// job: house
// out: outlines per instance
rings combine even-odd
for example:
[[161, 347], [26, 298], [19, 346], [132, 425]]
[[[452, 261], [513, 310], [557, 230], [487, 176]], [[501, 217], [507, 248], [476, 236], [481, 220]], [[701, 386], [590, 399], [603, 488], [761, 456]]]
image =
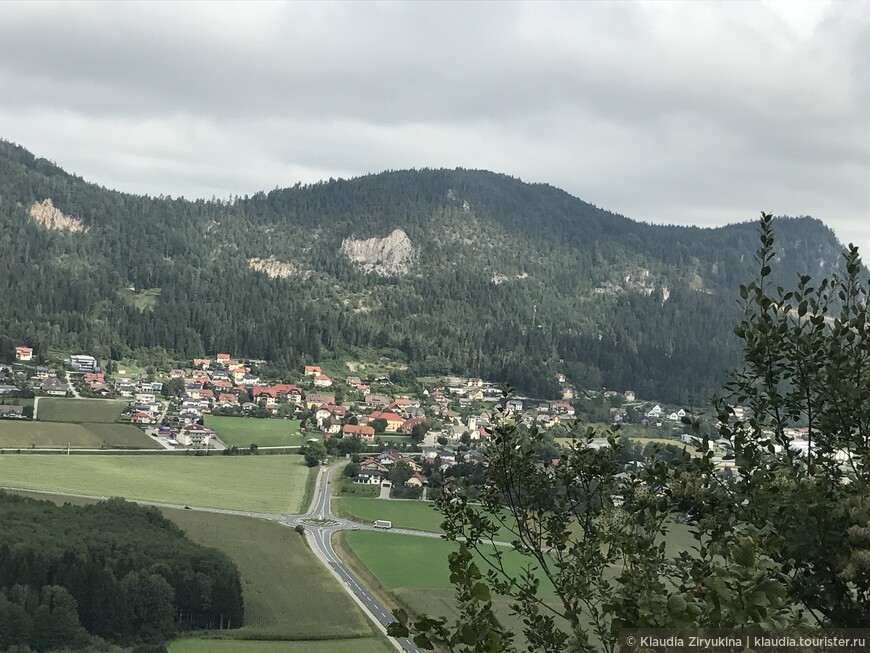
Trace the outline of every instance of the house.
[[563, 373], [556, 373], [555, 377], [557, 382], [561, 384], [563, 384], [567, 382], [566, 375]]
[[20, 346], [15, 348], [16, 354], [16, 360], [23, 362], [31, 361], [33, 356], [33, 352], [32, 348]]
[[202, 369], [206, 369], [211, 365], [211, 360], [207, 358], [201, 359], [196, 358], [192, 360], [194, 366]]
[[398, 430], [403, 433], [411, 433], [414, 427], [424, 422], [424, 418], [409, 418], [403, 422], [401, 426]]
[[483, 380], [479, 378], [473, 377], [469, 379], [467, 383], [469, 387], [473, 387], [482, 388], [484, 384]]
[[322, 370], [321, 370], [320, 366], [314, 365], [305, 365], [304, 368], [304, 375], [307, 376], [315, 377], [322, 374]]
[[627, 402], [633, 402], [636, 400], [636, 396], [634, 391], [630, 390], [626, 390], [624, 394], [624, 400]]
[[218, 353], [216, 357], [217, 361], [225, 365], [229, 362], [231, 358], [230, 354], [224, 353]]
[[336, 418], [331, 416], [325, 420], [322, 427], [323, 431], [328, 435], [336, 435], [340, 433], [342, 429], [341, 421]]
[[654, 418], [656, 419], [660, 417], [662, 413], [662, 409], [660, 405], [656, 405], [644, 414], [648, 418]]
[[131, 416], [130, 421], [137, 424], [150, 424], [155, 421], [152, 415], [147, 412], [137, 411]]
[[327, 394], [309, 393], [305, 400], [307, 407], [312, 410], [322, 405], [335, 404], [335, 396]]
[[135, 396], [136, 403], [154, 403], [156, 400], [155, 395], [150, 393], [137, 393]]
[[123, 397], [133, 397], [136, 390], [136, 385], [131, 380], [125, 379], [119, 379], [115, 381], [115, 391]]
[[508, 411], [522, 412], [523, 408], [523, 404], [522, 400], [514, 398], [507, 401], [506, 407]]
[[370, 414], [370, 419], [373, 420], [381, 419], [385, 420], [387, 424], [386, 429], [388, 431], [395, 432], [400, 429], [405, 420], [399, 414], [392, 412], [387, 412], [375, 411]]
[[364, 398], [365, 405], [370, 408], [385, 407], [389, 405], [392, 401], [390, 397], [382, 394], [367, 394]]
[[214, 431], [205, 427], [194, 424], [183, 427], [180, 431], [176, 439], [183, 446], [198, 448], [199, 447], [208, 447], [210, 443], [211, 439], [214, 435]]
[[184, 370], [180, 369], [172, 369], [169, 375], [171, 379], [180, 378], [184, 378], [185, 374]]
[[53, 396], [65, 396], [69, 390], [69, 385], [65, 382], [55, 379], [46, 379], [41, 384], [40, 389], [42, 393]]
[[354, 480], [354, 483], [368, 485], [380, 485], [382, 480], [383, 476], [380, 472], [373, 470], [371, 471], [361, 471]]
[[8, 406], [6, 405], [0, 405], [0, 417], [23, 417], [23, 406], [13, 405]]
[[73, 370], [81, 372], [100, 372], [98, 361], [93, 356], [87, 355], [71, 355], [68, 360], [70, 366]]
[[347, 424], [343, 427], [342, 432], [345, 437], [350, 437], [357, 436], [367, 440], [373, 440], [375, 435], [374, 427]]
[[210, 400], [214, 398], [214, 394], [213, 390], [204, 388], [199, 391], [199, 395], [201, 399], [208, 399]]
[[484, 397], [484, 393], [482, 389], [478, 388], [472, 388], [468, 390], [467, 399], [470, 401], [483, 401]]
[[563, 400], [569, 400], [574, 399], [575, 396], [574, 389], [570, 387], [565, 387], [562, 391], [562, 396]]
[[9, 385], [0, 385], [0, 395], [5, 395], [18, 393], [20, 389], [15, 386]]
[[333, 383], [332, 379], [327, 376], [322, 374], [319, 374], [314, 377], [314, 383], [313, 381], [315, 387], [332, 387]]
[[258, 407], [255, 403], [251, 402], [245, 402], [241, 404], [241, 407], [243, 411], [248, 412], [252, 411], [258, 408]]
[[83, 377], [83, 381], [88, 384], [99, 383], [105, 383], [105, 377], [104, 373], [100, 372], [101, 373], [85, 373]]
[[217, 402], [220, 406], [225, 407], [233, 407], [239, 405], [238, 399], [236, 395], [229, 393], [220, 393]]
[[53, 375], [53, 371], [48, 368], [44, 366], [37, 366], [33, 375], [34, 378], [41, 379], [46, 379]]
[[575, 411], [574, 407], [570, 404], [563, 402], [554, 402], [550, 407], [550, 414], [556, 415], [572, 417], [575, 415]]
[[345, 378], [345, 383], [350, 386], [357, 386], [362, 384], [361, 378], [357, 376], [349, 376]]
[[428, 480], [418, 472], [415, 472], [405, 483], [405, 487], [422, 487], [428, 484]]
[[200, 394], [202, 389], [202, 384], [197, 382], [186, 383], [185, 390], [185, 394], [189, 397], [196, 399], [200, 398]]

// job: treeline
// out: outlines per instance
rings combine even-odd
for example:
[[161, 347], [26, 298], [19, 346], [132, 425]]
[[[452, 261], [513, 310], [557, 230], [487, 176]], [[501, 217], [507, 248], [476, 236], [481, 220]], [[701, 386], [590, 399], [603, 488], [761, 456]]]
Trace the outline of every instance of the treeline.
[[245, 615], [239, 573], [233, 562], [222, 553], [195, 544], [157, 510], [116, 499], [85, 506], [57, 505], [0, 491], [0, 612], [0, 650], [16, 646], [26, 646], [38, 653], [68, 647], [75, 650], [106, 642], [124, 646], [163, 643], [181, 630], [241, 627]]
[[[736, 362], [739, 350], [730, 329], [737, 318], [736, 285], [748, 275], [756, 234], [749, 224], [713, 230], [646, 225], [609, 213], [554, 188], [483, 171], [453, 170], [400, 171], [284, 189], [223, 202], [130, 196], [91, 185], [11, 144], [0, 142], [0, 357], [10, 357], [14, 344], [28, 343], [42, 353], [49, 348], [80, 349], [115, 360], [138, 353], [160, 358], [160, 351], [182, 360], [222, 350], [271, 361], [288, 370], [310, 361], [383, 355], [407, 363], [418, 375], [464, 374], [505, 381], [533, 396], [556, 397], [555, 371], [564, 371], [579, 385], [629, 389], [667, 401], [684, 402], [690, 394], [702, 399], [721, 386], [724, 370]], [[780, 283], [807, 269], [825, 273], [838, 262], [839, 247], [832, 233], [815, 219], [783, 220]], [[400, 227], [416, 248], [410, 272], [397, 278], [363, 274], [339, 252], [343, 238], [383, 236]], [[48, 198], [65, 213], [81, 219], [90, 231], [76, 234], [46, 231], [28, 216], [29, 206]], [[297, 275], [274, 280], [249, 268], [248, 259], [274, 257], [295, 267]]]

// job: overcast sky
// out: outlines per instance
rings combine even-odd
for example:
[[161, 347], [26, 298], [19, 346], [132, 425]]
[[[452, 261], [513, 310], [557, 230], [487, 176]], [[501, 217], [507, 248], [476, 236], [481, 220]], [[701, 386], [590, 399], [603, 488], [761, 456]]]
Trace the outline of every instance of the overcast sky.
[[819, 217], [834, 228], [841, 240], [858, 242], [870, 258], [870, 6], [865, 2], [790, 2], [784, 3], [433, 3], [96, 3], [0, 3], [0, 138], [14, 141], [93, 182], [126, 191], [192, 197], [224, 197], [326, 178], [413, 167], [484, 168], [558, 186], [583, 199], [633, 218], [656, 222], [711, 225], [756, 218], [759, 211]]

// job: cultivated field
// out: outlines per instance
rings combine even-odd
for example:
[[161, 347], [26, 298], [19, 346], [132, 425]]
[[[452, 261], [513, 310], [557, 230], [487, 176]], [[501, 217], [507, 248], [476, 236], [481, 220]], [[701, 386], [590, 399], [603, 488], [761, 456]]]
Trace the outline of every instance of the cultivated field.
[[316, 437], [312, 435], [302, 436], [299, 432], [300, 420], [266, 419], [239, 417], [217, 416], [210, 415], [206, 417], [205, 425], [215, 430], [222, 440], [229, 446], [249, 447], [252, 443], [262, 447], [269, 446], [300, 446], [306, 437]]
[[121, 496], [129, 499], [271, 513], [302, 513], [314, 476], [300, 456], [246, 456], [242, 457], [175, 455], [137, 456], [109, 455], [43, 456], [6, 454], [0, 457], [0, 486], [100, 496]]
[[230, 631], [232, 637], [242, 639], [309, 639], [370, 637], [374, 634], [366, 619], [349, 596], [309, 549], [303, 536], [286, 526], [257, 519], [184, 510], [164, 510], [164, 514], [178, 524], [193, 541], [224, 551], [236, 562], [242, 577], [245, 606], [246, 624], [242, 629]]
[[160, 449], [160, 445], [138, 428], [131, 425], [103, 423], [72, 423], [56, 422], [0, 420], [0, 448], [25, 449], [65, 448], [82, 449], [118, 448], [133, 449]]
[[[334, 653], [390, 653], [396, 650], [380, 639], [370, 638], [318, 641], [250, 641], [203, 639], [183, 639], [173, 642], [169, 648], [169, 653]], [[332, 613], [334, 619], [338, 619], [339, 615]]]
[[112, 423], [118, 420], [127, 403], [123, 401], [117, 401], [93, 399], [53, 398], [49, 397], [39, 399], [37, 419], [41, 421], [49, 422], [92, 423]]

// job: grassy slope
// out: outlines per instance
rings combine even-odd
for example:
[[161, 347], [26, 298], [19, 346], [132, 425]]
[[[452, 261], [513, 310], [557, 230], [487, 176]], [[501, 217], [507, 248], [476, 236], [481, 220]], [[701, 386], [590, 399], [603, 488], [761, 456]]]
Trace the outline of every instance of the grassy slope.
[[40, 398], [38, 412], [38, 420], [46, 422], [73, 422], [108, 423], [116, 422], [127, 403], [122, 401], [116, 401], [96, 399], [50, 398]]
[[261, 446], [297, 446], [303, 444], [303, 436], [299, 434], [299, 420], [263, 419], [239, 417], [217, 416], [208, 415], [206, 419], [205, 426], [214, 429], [225, 443], [230, 446], [247, 447], [252, 443]]
[[272, 513], [299, 513], [305, 509], [304, 502], [312, 475], [300, 456], [257, 456], [235, 457], [213, 456], [158, 456], [154, 457], [99, 455], [61, 456], [20, 456], [8, 454], [0, 457], [0, 484], [13, 487], [102, 496], [123, 496], [130, 499]]

